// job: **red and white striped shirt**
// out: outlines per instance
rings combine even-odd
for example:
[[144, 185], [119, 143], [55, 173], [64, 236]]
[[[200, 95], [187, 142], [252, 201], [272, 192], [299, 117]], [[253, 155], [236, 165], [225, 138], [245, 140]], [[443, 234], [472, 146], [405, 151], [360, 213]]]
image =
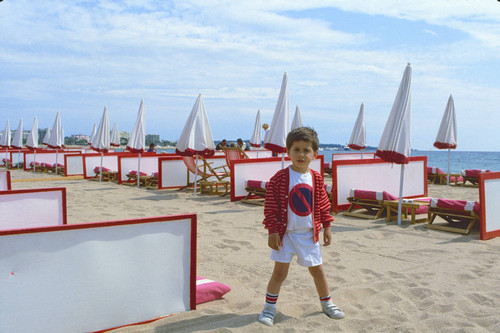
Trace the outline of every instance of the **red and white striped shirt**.
[[[270, 234], [279, 233], [282, 240], [287, 228], [287, 216], [289, 188], [289, 167], [277, 172], [269, 181], [267, 187], [264, 210], [264, 219], [263, 223]], [[331, 208], [327, 193], [324, 188], [324, 184], [322, 176], [314, 170], [310, 170], [313, 181], [313, 211], [314, 241], [319, 242], [319, 234], [322, 227], [330, 227], [334, 219], [330, 214]]]

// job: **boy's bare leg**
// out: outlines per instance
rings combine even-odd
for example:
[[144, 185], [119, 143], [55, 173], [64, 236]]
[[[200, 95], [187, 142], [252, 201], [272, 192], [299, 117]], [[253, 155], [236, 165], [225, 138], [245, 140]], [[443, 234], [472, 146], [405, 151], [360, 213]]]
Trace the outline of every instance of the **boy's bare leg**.
[[273, 326], [274, 322], [274, 318], [276, 313], [276, 303], [281, 286], [287, 276], [290, 264], [288, 263], [283, 263], [275, 262], [274, 270], [270, 279], [267, 287], [266, 298], [266, 303], [262, 312], [259, 317], [258, 321], [263, 324], [269, 326]]
[[[317, 265], [319, 266], [309, 267], [309, 271], [313, 278], [319, 296], [321, 301], [321, 305], [324, 313], [329, 317], [335, 319], [341, 319], [345, 317], [345, 314], [331, 301], [329, 288], [325, 273], [322, 265]], [[328, 300], [322, 300], [326, 298]]]
[[290, 264], [291, 263], [285, 263], [275, 262], [275, 264], [273, 272], [268, 284], [267, 288], [267, 292], [268, 292], [272, 294], [279, 294], [282, 283], [284, 282], [287, 276]]

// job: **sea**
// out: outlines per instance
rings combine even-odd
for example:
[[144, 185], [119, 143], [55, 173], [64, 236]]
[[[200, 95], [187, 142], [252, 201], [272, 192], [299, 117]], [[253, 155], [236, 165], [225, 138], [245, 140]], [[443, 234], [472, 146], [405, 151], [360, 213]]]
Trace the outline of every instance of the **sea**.
[[[468, 169], [476, 169], [483, 170], [500, 171], [500, 152], [465, 151], [450, 150], [450, 173], [459, 173], [463, 170]], [[411, 150], [411, 156], [427, 156], [427, 166], [432, 167], [437, 167], [447, 173], [448, 167], [448, 150], [433, 150], [429, 151], [419, 150]], [[331, 150], [320, 150], [319, 154], [324, 155], [324, 163], [331, 162], [332, 158], [332, 154], [341, 153], [360, 153], [355, 151]], [[164, 151], [168, 153], [174, 153], [175, 149], [158, 149], [158, 152]], [[374, 153], [374, 150], [366, 150], [365, 152]]]

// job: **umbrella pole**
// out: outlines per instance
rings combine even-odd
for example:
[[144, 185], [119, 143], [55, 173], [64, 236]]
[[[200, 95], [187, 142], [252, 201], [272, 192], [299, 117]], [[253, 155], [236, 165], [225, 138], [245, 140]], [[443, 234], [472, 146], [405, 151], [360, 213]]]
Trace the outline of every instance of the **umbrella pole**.
[[20, 152], [22, 151], [18, 150], [18, 164], [17, 162], [18, 166], [17, 164], [18, 170], [20, 167]]
[[448, 168], [447, 181], [447, 185], [449, 185], [450, 175], [450, 147], [448, 150]]
[[58, 149], [56, 149], [56, 164], [55, 173], [57, 176], [58, 172]]
[[139, 153], [138, 158], [138, 165], [137, 180], [137, 186], [139, 189], [140, 185], [140, 165], [141, 153]]
[[197, 193], [197, 182], [198, 166], [198, 154], [196, 154], [195, 167], [195, 174], [194, 191], [194, 197], [196, 197]]
[[400, 185], [399, 197], [398, 210], [398, 225], [401, 225], [402, 206], [403, 189], [404, 171], [404, 164], [401, 164], [401, 168]]
[[33, 171], [35, 174], [36, 170], [36, 149], [34, 149], [34, 154], [33, 167]]
[[102, 173], [103, 157], [103, 152], [101, 152], [100, 168], [100, 177], [99, 181], [102, 182]]

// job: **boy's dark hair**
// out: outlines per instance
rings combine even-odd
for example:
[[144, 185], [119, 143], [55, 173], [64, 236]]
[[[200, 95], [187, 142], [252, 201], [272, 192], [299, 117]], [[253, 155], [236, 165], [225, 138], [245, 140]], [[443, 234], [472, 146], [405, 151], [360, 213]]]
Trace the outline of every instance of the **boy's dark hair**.
[[313, 128], [309, 127], [299, 127], [289, 132], [286, 139], [286, 146], [288, 150], [292, 147], [293, 143], [297, 141], [302, 141], [311, 142], [313, 151], [318, 151], [319, 147], [319, 141], [318, 136], [316, 132]]

